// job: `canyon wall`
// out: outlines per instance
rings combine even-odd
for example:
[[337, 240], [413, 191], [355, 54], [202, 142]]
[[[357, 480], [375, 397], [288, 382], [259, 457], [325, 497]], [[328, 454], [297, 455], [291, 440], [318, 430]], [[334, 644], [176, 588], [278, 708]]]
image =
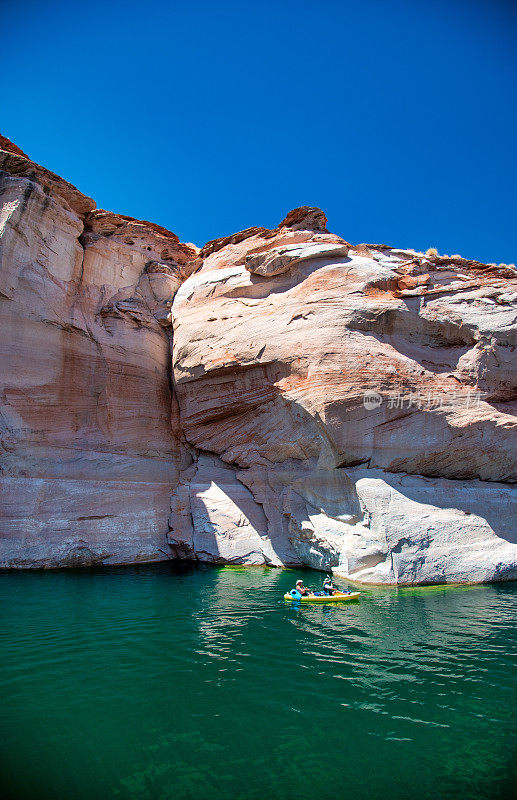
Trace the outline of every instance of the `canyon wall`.
[[163, 324], [186, 264], [196, 255], [194, 248], [182, 245], [174, 235], [154, 225], [95, 209], [95, 203], [57, 176], [29, 161], [22, 153], [0, 151], [0, 312], [1, 316], [0, 497], [0, 565], [11, 567], [39, 567], [148, 561], [171, 558], [166, 539], [171, 490], [189, 459], [179, 441], [177, 408], [172, 400], [170, 376], [170, 332]]
[[376, 245], [353, 245], [328, 231], [324, 213], [314, 208], [294, 209], [275, 229], [253, 228], [207, 244], [200, 250], [155, 225], [95, 209], [94, 202], [2, 140], [0, 311], [2, 315], [1, 497], [0, 566], [31, 567], [151, 561], [177, 557], [232, 564], [306, 565], [333, 571], [358, 582], [403, 583], [479, 581], [517, 578], [516, 473], [516, 344], [517, 274], [515, 268]]

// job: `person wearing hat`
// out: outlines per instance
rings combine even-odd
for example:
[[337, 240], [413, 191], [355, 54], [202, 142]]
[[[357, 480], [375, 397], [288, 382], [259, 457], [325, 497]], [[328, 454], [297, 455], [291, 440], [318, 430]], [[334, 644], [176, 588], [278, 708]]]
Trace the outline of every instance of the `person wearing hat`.
[[296, 591], [298, 591], [301, 596], [308, 596], [310, 595], [310, 591], [304, 586], [303, 582], [304, 581], [300, 579], [296, 581]]
[[326, 594], [331, 596], [337, 591], [333, 585], [332, 575], [327, 574], [325, 579], [323, 583], [323, 590]]

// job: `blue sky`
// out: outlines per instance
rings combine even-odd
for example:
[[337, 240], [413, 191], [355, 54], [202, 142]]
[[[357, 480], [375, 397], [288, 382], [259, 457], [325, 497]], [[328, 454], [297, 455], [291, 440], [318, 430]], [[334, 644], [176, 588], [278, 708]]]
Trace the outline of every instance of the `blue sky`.
[[510, 0], [399, 0], [236, 2], [128, 2], [48, 3], [0, 0], [2, 19], [0, 58], [2, 81], [0, 130], [34, 158], [65, 177], [107, 209], [158, 222], [195, 244], [254, 225], [274, 227], [293, 206], [318, 205], [326, 211], [330, 229], [352, 242], [379, 242], [422, 249], [435, 245], [440, 252], [500, 263], [517, 261], [517, 54], [517, 3]]

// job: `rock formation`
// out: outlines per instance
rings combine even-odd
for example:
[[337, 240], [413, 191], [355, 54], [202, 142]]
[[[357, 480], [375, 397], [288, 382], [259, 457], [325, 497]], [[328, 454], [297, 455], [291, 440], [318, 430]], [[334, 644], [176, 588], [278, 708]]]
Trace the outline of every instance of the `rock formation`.
[[479, 581], [517, 578], [516, 473], [516, 342], [517, 274], [514, 268], [375, 245], [353, 245], [328, 232], [326, 216], [317, 208], [296, 208], [273, 230], [255, 227], [196, 248], [156, 225], [104, 211], [62, 179], [32, 162], [5, 138], [1, 143], [0, 306], [2, 311], [1, 512], [0, 565], [11, 567], [61, 566], [92, 563], [129, 563], [178, 557], [225, 563], [306, 565], [329, 569], [358, 582], [403, 583]]
[[158, 226], [95, 209], [95, 203], [60, 178], [17, 153], [2, 151], [0, 155], [0, 283], [2, 388], [0, 414], [1, 514], [0, 565], [12, 567], [33, 567], [101, 563], [129, 563], [171, 558], [166, 539], [171, 487], [175, 487], [185, 451], [179, 443], [177, 407], [172, 399], [170, 377], [170, 333], [164, 325], [175, 289], [184, 278], [186, 266], [196, 255], [194, 248], [180, 244], [177, 237]]

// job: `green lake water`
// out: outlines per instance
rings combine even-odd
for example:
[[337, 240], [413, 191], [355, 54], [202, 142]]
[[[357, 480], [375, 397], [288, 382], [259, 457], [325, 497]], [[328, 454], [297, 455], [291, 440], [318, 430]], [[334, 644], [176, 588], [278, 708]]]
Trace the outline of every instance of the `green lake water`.
[[[7, 798], [99, 800], [106, 798], [285, 800], [372, 800], [505, 798], [517, 795], [516, 652], [517, 584], [417, 589], [364, 589], [359, 604], [291, 607], [281, 599], [299, 574], [287, 570], [243, 569], [167, 565], [113, 570], [2, 574], [0, 578], [1, 626], [0, 653], [1, 796]], [[322, 575], [308, 571], [300, 573], [307, 584], [320, 588]]]

